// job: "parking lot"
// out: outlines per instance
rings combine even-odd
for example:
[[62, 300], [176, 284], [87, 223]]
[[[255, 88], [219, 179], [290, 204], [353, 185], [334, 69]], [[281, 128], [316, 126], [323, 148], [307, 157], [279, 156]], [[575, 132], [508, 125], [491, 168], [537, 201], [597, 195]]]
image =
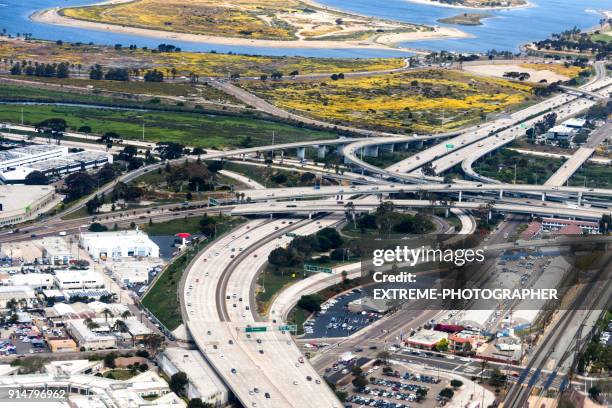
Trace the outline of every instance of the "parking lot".
[[360, 298], [363, 294], [358, 290], [353, 291], [330, 299], [322, 305], [322, 310], [311, 319], [304, 323], [304, 338], [308, 339], [313, 338], [342, 337], [348, 336], [378, 320], [382, 315], [378, 313], [368, 312], [352, 312], [347, 309], [349, 303]]
[[49, 349], [42, 338], [42, 333], [34, 326], [26, 324], [19, 324], [15, 325], [11, 325], [3, 326], [0, 332], [0, 355], [10, 355], [14, 354], [19, 355], [26, 355], [40, 353], [49, 352]]
[[[346, 407], [370, 406], [380, 408], [409, 408], [416, 404], [430, 406], [444, 406], [448, 401], [437, 394], [443, 387], [442, 381], [436, 377], [411, 371], [403, 371], [394, 370], [385, 374], [381, 372], [380, 367], [375, 366], [367, 370], [366, 378], [370, 380], [370, 384], [360, 391], [353, 390], [347, 399]], [[347, 390], [352, 387], [348, 385]]]

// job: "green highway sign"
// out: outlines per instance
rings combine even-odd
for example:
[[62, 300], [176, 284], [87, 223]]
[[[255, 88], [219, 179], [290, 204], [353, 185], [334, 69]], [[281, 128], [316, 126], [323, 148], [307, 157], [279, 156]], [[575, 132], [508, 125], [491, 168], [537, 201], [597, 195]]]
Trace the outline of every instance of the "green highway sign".
[[452, 143], [448, 143], [444, 146], [448, 149], [450, 149], [454, 148], [454, 145]]
[[262, 326], [259, 327], [246, 327], [245, 332], [249, 333], [256, 332], [266, 332], [268, 327]]
[[215, 206], [219, 205], [219, 203], [216, 199], [209, 197], [208, 200], [208, 204], [211, 206]]
[[283, 331], [288, 331], [293, 332], [297, 331], [297, 325], [284, 325], [278, 327], [278, 330]]
[[321, 267], [316, 265], [308, 264], [304, 264], [304, 271], [307, 272], [312, 272], [314, 273], [319, 272], [328, 273], [332, 274], [332, 269], [327, 267]]

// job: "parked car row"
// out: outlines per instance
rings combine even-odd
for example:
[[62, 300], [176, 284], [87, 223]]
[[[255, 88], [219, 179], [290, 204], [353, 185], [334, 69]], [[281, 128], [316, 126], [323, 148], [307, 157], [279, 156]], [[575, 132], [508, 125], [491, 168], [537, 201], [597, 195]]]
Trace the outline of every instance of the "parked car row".
[[424, 389], [427, 390], [428, 388], [423, 386], [409, 383], [406, 383], [398, 381], [379, 378], [375, 378], [373, 382], [374, 385], [384, 386], [386, 387], [395, 388], [401, 390], [415, 392], [420, 389]]
[[[406, 404], [398, 403], [393, 402], [382, 399], [371, 398], [358, 395], [352, 395], [346, 400], [350, 403], [354, 403], [356, 404], [379, 408], [410, 408], [410, 406]], [[345, 407], [350, 407], [353, 405], [345, 405]]]

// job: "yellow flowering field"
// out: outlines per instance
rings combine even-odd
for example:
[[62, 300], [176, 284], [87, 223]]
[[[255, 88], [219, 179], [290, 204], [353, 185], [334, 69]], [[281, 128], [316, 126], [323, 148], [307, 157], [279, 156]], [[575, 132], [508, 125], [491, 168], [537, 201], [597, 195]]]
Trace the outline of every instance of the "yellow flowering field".
[[527, 69], [539, 70], [540, 71], [546, 70], [571, 78], [578, 76], [584, 69], [579, 67], [573, 66], [566, 66], [563, 64], [556, 64], [558, 63], [550, 64], [527, 63], [525, 64], [521, 64], [520, 66]]
[[531, 86], [503, 80], [470, 75], [462, 72], [436, 69], [428, 69], [390, 75], [319, 81], [256, 81], [241, 83], [242, 86], [280, 107], [295, 112], [340, 124], [349, 124], [368, 128], [410, 133], [451, 130], [483, 119], [488, 114], [509, 110], [534, 99]]

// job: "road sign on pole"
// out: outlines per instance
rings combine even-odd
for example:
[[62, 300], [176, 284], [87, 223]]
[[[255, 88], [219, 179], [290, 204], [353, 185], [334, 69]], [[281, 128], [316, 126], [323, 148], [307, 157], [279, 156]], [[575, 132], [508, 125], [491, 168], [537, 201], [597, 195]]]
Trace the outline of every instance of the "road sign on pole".
[[267, 327], [263, 326], [259, 326], [257, 327], [246, 327], [245, 330], [246, 333], [261, 332], [265, 332], [267, 331]]

